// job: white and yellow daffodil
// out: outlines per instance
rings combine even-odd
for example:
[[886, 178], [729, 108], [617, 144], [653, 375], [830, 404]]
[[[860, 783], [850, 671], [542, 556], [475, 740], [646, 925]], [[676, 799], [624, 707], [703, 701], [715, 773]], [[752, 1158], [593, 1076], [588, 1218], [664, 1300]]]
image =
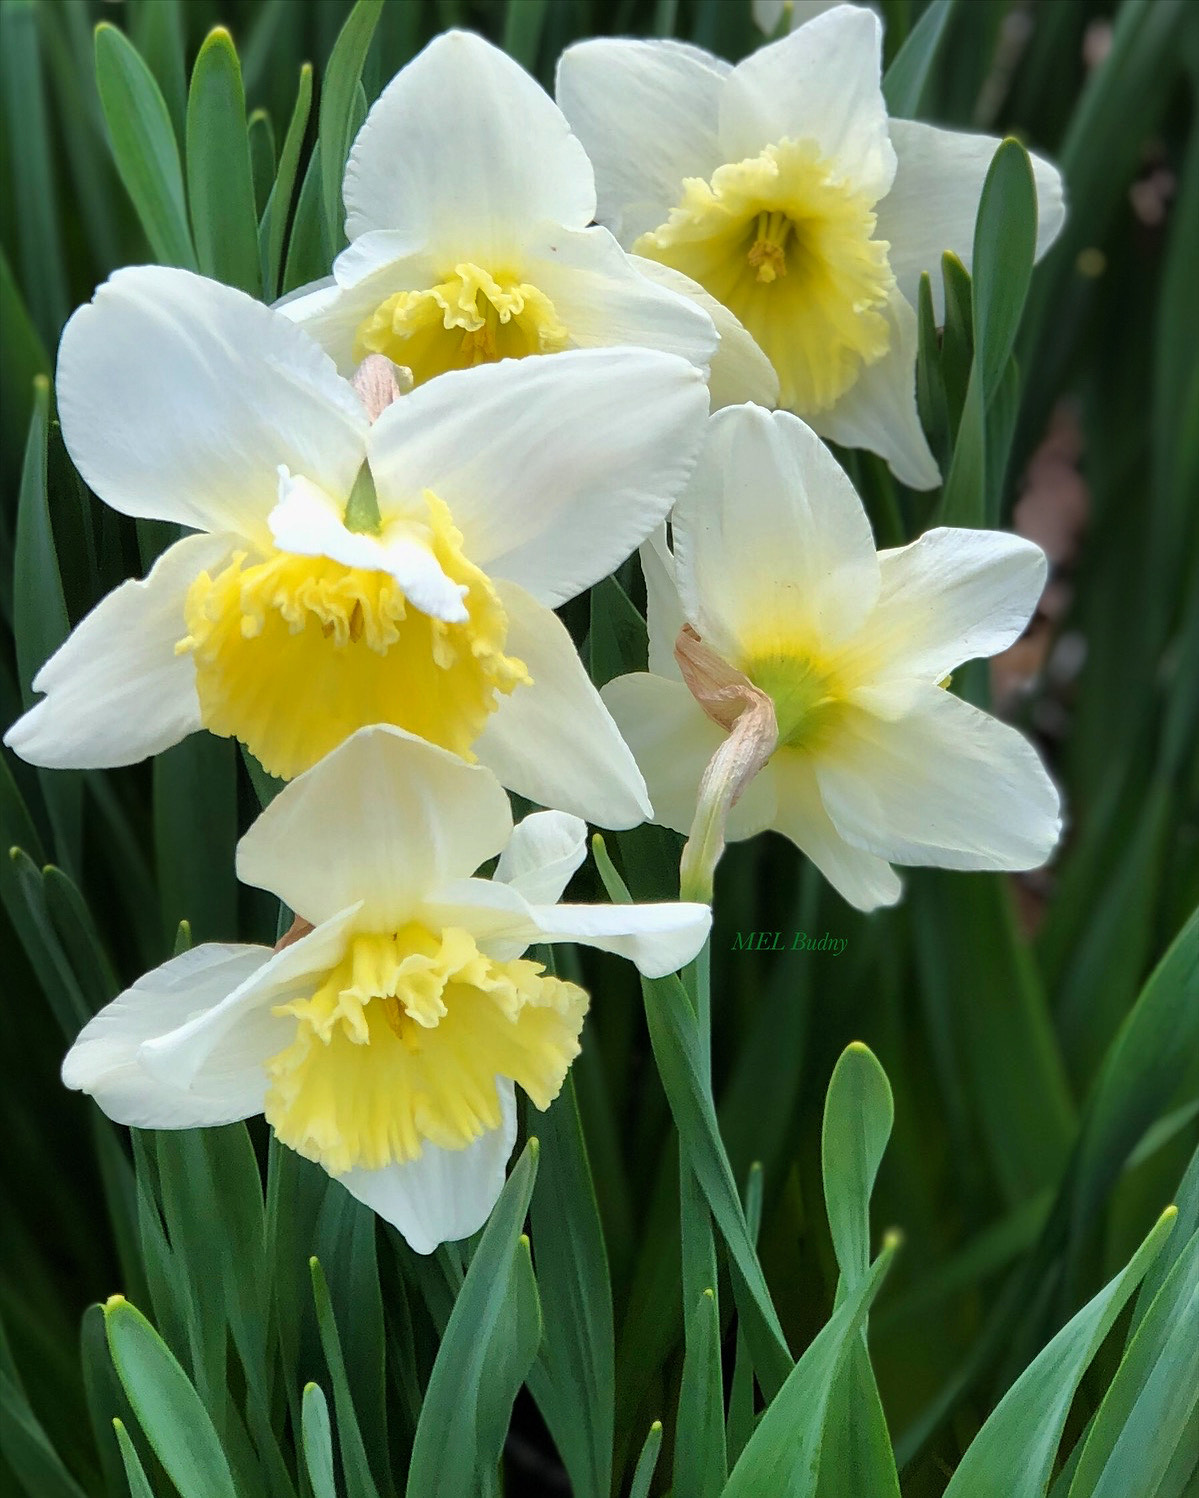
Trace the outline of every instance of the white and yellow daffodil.
[[[969, 266], [980, 191], [998, 140], [889, 118], [880, 86], [881, 25], [866, 8], [838, 5], [732, 66], [692, 47], [670, 42], [594, 39], [567, 48], [558, 68], [557, 98], [597, 169], [598, 217], [628, 249], [683, 272], [733, 311], [769, 357], [780, 378], [780, 401], [829, 440], [879, 453], [902, 481], [917, 488], [935, 487], [940, 478], [917, 417], [915, 382], [917, 331], [914, 307], [921, 271], [936, 271], [943, 251], [954, 251]], [[1038, 256], [1051, 244], [1064, 219], [1060, 176], [1052, 165], [1033, 157], [1039, 203]], [[940, 276], [932, 276], [939, 309]]]
[[[91, 1094], [109, 1117], [131, 1126], [163, 1129], [209, 1126], [263, 1114], [281, 1142], [316, 1162], [424, 1252], [477, 1230], [497, 1198], [516, 1132], [515, 1087], [542, 1110], [555, 1098], [578, 1047], [588, 995], [522, 955], [531, 944], [576, 941], [627, 957], [649, 976], [661, 976], [692, 960], [707, 937], [711, 912], [702, 904], [571, 906], [556, 903], [585, 855], [585, 825], [562, 812], [533, 813], [513, 829], [507, 796], [491, 772], [394, 728], [362, 729], [278, 795], [238, 845], [238, 876], [277, 895], [312, 928], [282, 947], [207, 944], [171, 959], [116, 998], [85, 1026], [63, 1064], [64, 1083]], [[478, 866], [500, 855], [492, 879], [473, 877]]]
[[196, 532], [170, 546], [143, 581], [127, 581], [92, 610], [34, 680], [45, 697], [11, 728], [5, 741], [24, 758], [48, 767], [103, 767], [134, 762], [201, 728], [240, 739], [272, 774], [290, 779], [359, 727], [390, 722], [465, 756], [477, 756], [522, 796], [608, 826], [632, 826], [649, 813], [641, 778], [553, 609], [610, 572], [660, 523], [693, 467], [709, 405], [701, 371], [678, 357], [644, 349], [593, 350], [450, 373], [393, 402], [371, 425], [364, 403], [306, 332], [236, 290], [176, 269], [121, 270], [70, 321], [61, 342], [57, 394], [65, 443], [80, 473], [102, 499], [125, 514], [177, 523]]
[[1059, 797], [1033, 748], [1020, 734], [947, 691], [946, 676], [967, 659], [995, 654], [1018, 638], [1036, 606], [1047, 574], [1044, 553], [1030, 541], [995, 531], [937, 528], [905, 547], [876, 553], [866, 513], [842, 469], [812, 431], [792, 415], [743, 405], [715, 414], [695, 477], [673, 512], [673, 557], [661, 543], [643, 549], [649, 604], [650, 670], [610, 682], [603, 693], [646, 778], [658, 822], [684, 832], [692, 827], [701, 776], [729, 732], [691, 695], [673, 651], [684, 624], [753, 691], [766, 694], [774, 706], [778, 746], [731, 810], [726, 835], [732, 841], [772, 827], [796, 844], [850, 903], [864, 910], [896, 902], [902, 887], [889, 862], [963, 869], [1029, 869], [1045, 862], [1060, 832]]
[[607, 229], [593, 225], [596, 203], [594, 175], [586, 154], [555, 103], [514, 60], [476, 35], [453, 30], [436, 38], [390, 82], [373, 106], [349, 154], [344, 184], [348, 246], [336, 260], [331, 278], [285, 298], [280, 309], [309, 329], [347, 374], [371, 352], [411, 369], [415, 383], [484, 362], [583, 347], [638, 345], [675, 353], [712, 372], [713, 400], [773, 399], [776, 377], [754, 342], [723, 307], [679, 293], [699, 290], [682, 278], [641, 273]]

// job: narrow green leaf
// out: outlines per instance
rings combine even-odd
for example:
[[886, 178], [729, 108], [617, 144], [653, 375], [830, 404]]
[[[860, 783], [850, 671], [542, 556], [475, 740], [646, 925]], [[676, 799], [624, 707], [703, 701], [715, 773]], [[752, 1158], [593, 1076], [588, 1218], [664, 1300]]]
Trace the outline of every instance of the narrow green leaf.
[[[856, 1041], [841, 1054], [833, 1073], [826, 1098], [822, 1135], [823, 1182], [831, 1233], [841, 1275], [837, 1291], [837, 1305], [851, 1295], [869, 1271], [871, 1193], [893, 1125], [894, 1109], [890, 1086], [882, 1068], [868, 1048]], [[875, 1498], [899, 1498], [899, 1482], [886, 1421], [863, 1330], [849, 1349], [829, 1395], [827, 1429], [821, 1454], [818, 1493], [833, 1498], [854, 1486], [862, 1486]]]
[[51, 864], [43, 868], [43, 886], [49, 918], [92, 1012], [98, 1011], [121, 987], [100, 938], [90, 911], [75, 884], [62, 870]]
[[177, 140], [182, 141], [185, 136], [187, 84], [184, 47], [182, 0], [151, 0], [136, 7], [131, 28], [131, 39], [161, 89]]
[[938, 56], [954, 0], [932, 0], [908, 35], [886, 71], [881, 85], [889, 116], [913, 119], [920, 115], [928, 80]]
[[533, 1270], [529, 1238], [522, 1233], [515, 1248], [508, 1277], [505, 1301], [489, 1345], [486, 1375], [479, 1388], [477, 1424], [477, 1471], [484, 1482], [498, 1467], [510, 1427], [514, 1402], [536, 1357], [542, 1337], [543, 1325], [537, 1286]]
[[645, 669], [648, 649], [646, 623], [614, 576], [608, 577], [593, 587], [590, 596], [589, 671], [593, 682], [599, 687], [621, 674]]
[[662, 1426], [660, 1421], [654, 1420], [644, 1442], [634, 1473], [628, 1498], [648, 1498], [658, 1459], [662, 1442]]
[[330, 57], [321, 93], [319, 112], [319, 142], [321, 191], [328, 241], [336, 250], [344, 243], [342, 196], [342, 179], [353, 136], [355, 99], [367, 53], [382, 9], [382, 0], [357, 0], [340, 32]]
[[247, 127], [255, 210], [259, 218], [265, 211], [276, 174], [276, 150], [273, 126], [269, 115], [264, 109], [256, 109], [249, 116]]
[[378, 1491], [372, 1473], [356, 1415], [337, 1327], [324, 1275], [319, 1261], [314, 1256], [309, 1264], [321, 1344], [332, 1382], [340, 1456], [349, 1498], [378, 1498]]
[[331, 1429], [327, 1403], [323, 1392], [319, 1386], [311, 1382], [304, 1387], [302, 1402], [302, 1441], [307, 1473], [312, 1485], [314, 1498], [336, 1498], [336, 1491]]
[[414, 1440], [406, 1490], [408, 1498], [455, 1498], [476, 1491], [480, 1438], [480, 1408], [489, 1361], [495, 1350], [497, 1333], [503, 1343], [520, 1232], [532, 1197], [539, 1144], [531, 1138], [502, 1192], [480, 1240], [447, 1325], [428, 1384]]
[[917, 399], [920, 419], [939, 464], [944, 468], [950, 449], [948, 408], [929, 274], [922, 271], [919, 285], [918, 306], [918, 322], [919, 344], [917, 362]]
[[1037, 230], [1037, 200], [1031, 160], [1025, 147], [1010, 137], [999, 145], [984, 182], [975, 229], [972, 266], [972, 308], [976, 358], [988, 406], [1012, 354], [1032, 274]]
[[537, 1247], [537, 1276], [545, 1330], [540, 1355], [528, 1376], [529, 1387], [565, 1464], [576, 1498], [606, 1498], [611, 1489], [615, 1388], [612, 1295], [606, 1249], [572, 1077], [569, 1073], [558, 1097], [538, 1122], [541, 1153], [531, 1208], [532, 1231]]
[[37, 6], [30, 0], [11, 0], [0, 8], [0, 92], [7, 132], [13, 199], [20, 209], [14, 214], [18, 259], [34, 322], [46, 346], [54, 346], [69, 308], [66, 272], [58, 213], [59, 197], [51, 152], [51, 136], [37, 24]]
[[869, 1201], [893, 1124], [894, 1110], [890, 1086], [882, 1068], [868, 1047], [855, 1041], [842, 1053], [831, 1076], [825, 1105], [822, 1136], [822, 1158], [825, 1194], [831, 1234], [842, 1277], [841, 1296], [851, 1292], [866, 1274], [870, 1264]]
[[[705, 1070], [694, 1014], [680, 980], [673, 976], [661, 979], [642, 978], [642, 992], [654, 1056], [684, 1150], [732, 1256], [735, 1291], [760, 1382], [770, 1398], [790, 1372], [792, 1360], [756, 1254], [721, 1137], [709, 1089], [704, 1082]], [[609, 858], [598, 834], [592, 844], [596, 864], [611, 900], [627, 904], [629, 894]]]
[[1199, 1043], [1199, 913], [1195, 912], [1154, 970], [1108, 1052], [1088, 1102], [1080, 1132], [1069, 1192], [1071, 1226], [1075, 1240], [1089, 1223], [1131, 1150], [1169, 1103]]
[[850, 1346], [856, 1341], [868, 1310], [886, 1274], [898, 1245], [898, 1239], [889, 1239], [872, 1268], [810, 1344], [769, 1406], [730, 1476], [723, 1498], [811, 1498], [816, 1490], [822, 1441], [831, 1390]]
[[237, 752], [234, 742], [204, 734], [195, 734], [155, 757], [152, 769], [155, 852], [161, 903], [164, 943], [177, 931], [180, 921], [187, 918], [195, 941], [232, 940], [237, 934], [237, 885], [234, 870], [234, 849], [237, 838]]
[[232, 1476], [213, 1423], [178, 1361], [144, 1316], [121, 1296], [112, 1296], [103, 1309], [112, 1360], [129, 1401], [158, 1459], [183, 1498], [238, 1498]]
[[95, 33], [95, 56], [97, 84], [114, 161], [157, 261], [194, 270], [198, 265], [188, 222], [178, 144], [166, 103], [152, 73], [124, 34], [109, 23], [100, 23]]
[[119, 1416], [132, 1416], [113, 1368], [105, 1334], [103, 1311], [101, 1305], [93, 1304], [87, 1308], [81, 1320], [80, 1337], [80, 1359], [88, 1414], [107, 1489], [112, 1493], [120, 1493], [124, 1468], [114, 1428]]
[[263, 267], [264, 294], [271, 301], [277, 295], [285, 236], [303, 142], [311, 108], [313, 85], [313, 72], [311, 64], [305, 63], [300, 70], [296, 100], [280, 154], [277, 173], [261, 222], [259, 236]]
[[679, 1435], [676, 1441], [672, 1492], [676, 1498], [714, 1498], [723, 1491], [727, 1476], [723, 1383], [720, 1350], [719, 1312], [714, 1287], [703, 1291], [690, 1315], [679, 1397]]
[[[70, 628], [53, 531], [47, 485], [47, 451], [50, 401], [49, 382], [39, 376], [34, 383], [34, 408], [27, 439], [19, 489], [14, 554], [13, 608], [16, 656], [23, 703], [28, 709], [35, 699], [32, 682], [38, 671], [68, 636]], [[82, 782], [78, 773], [39, 771], [38, 777], [54, 832], [56, 858], [74, 873], [79, 867], [82, 850]]]
[[54, 1449], [22, 1390], [4, 1370], [0, 1370], [0, 1451], [30, 1498], [88, 1498], [84, 1491], [70, 1474]]
[[321, 198], [321, 156], [319, 139], [309, 159], [301, 187], [290, 234], [281, 291], [285, 294], [328, 274], [333, 255]]
[[187, 108], [187, 179], [190, 214], [199, 267], [202, 272], [257, 296], [261, 286], [255, 206], [240, 63], [229, 32], [218, 26], [204, 39], [193, 68]]
[[971, 1443], [945, 1491], [945, 1498], [1042, 1498], [1049, 1481], [1066, 1419], [1079, 1382], [1120, 1312], [1173, 1227], [1176, 1210], [1170, 1207], [1160, 1218], [1124, 1270], [1067, 1323], [1012, 1386]]
[[1174, 1455], [1194, 1426], [1199, 1400], [1199, 1232], [1194, 1232], [1184, 1246], [1133, 1337], [1090, 1428], [1069, 1492], [1071, 1498], [1130, 1498], [1137, 1494], [1153, 1494], [1165, 1477]]
[[154, 1498], [153, 1490], [143, 1466], [123, 1421], [115, 1416], [112, 1422], [131, 1498]]

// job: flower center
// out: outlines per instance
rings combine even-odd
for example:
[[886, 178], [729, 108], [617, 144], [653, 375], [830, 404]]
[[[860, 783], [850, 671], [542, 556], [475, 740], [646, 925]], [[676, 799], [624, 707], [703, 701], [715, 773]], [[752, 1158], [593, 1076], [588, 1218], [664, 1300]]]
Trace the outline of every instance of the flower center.
[[393, 933], [355, 935], [343, 959], [311, 997], [279, 1006], [274, 1013], [297, 1019], [295, 1041], [267, 1063], [269, 1085], [264, 1113], [281, 1141], [337, 1175], [355, 1168], [373, 1170], [419, 1157], [426, 1142], [443, 1149], [461, 1149], [502, 1122], [496, 1077], [511, 1078], [543, 1110], [555, 1098], [575, 1054], [588, 1000], [583, 989], [545, 974], [541, 965], [525, 959], [501, 962], [481, 954], [468, 931], [450, 927], [437, 934], [414, 922]]
[[444, 372], [508, 358], [561, 351], [572, 342], [550, 299], [536, 287], [502, 272], [498, 278], [471, 262], [460, 263], [445, 280], [429, 289], [398, 292], [385, 300], [358, 328], [354, 353], [355, 361], [374, 351], [412, 370], [416, 385]]
[[467, 619], [453, 623], [427, 615], [412, 605], [390, 573], [347, 566], [321, 556], [304, 556], [277, 550], [259, 560], [239, 551], [216, 577], [203, 572], [191, 586], [184, 606], [188, 633], [175, 650], [193, 653], [203, 726], [216, 734], [240, 739], [270, 774], [289, 779], [311, 766], [361, 726], [391, 723], [471, 759], [470, 748], [502, 694], [531, 681], [522, 661], [505, 653], [508, 619], [490, 578], [466, 559], [446, 506], [427, 491], [432, 536], [430, 548], [446, 575], [466, 588]]
[[894, 286], [886, 241], [872, 239], [876, 221], [871, 200], [840, 178], [811, 142], [785, 139], [753, 158], [719, 167], [709, 183], [699, 178], [685, 179], [682, 200], [663, 225], [638, 239], [634, 251], [677, 268], [698, 282], [736, 314], [775, 365], [780, 381], [780, 404], [804, 415], [830, 408], [855, 382], [863, 369], [886, 354], [891, 336], [883, 311]]
[[770, 697], [775, 706], [780, 748], [816, 749], [835, 724], [846, 698], [845, 683], [840, 682], [834, 672], [803, 653], [782, 649], [753, 654], [744, 665], [744, 673], [751, 682]]

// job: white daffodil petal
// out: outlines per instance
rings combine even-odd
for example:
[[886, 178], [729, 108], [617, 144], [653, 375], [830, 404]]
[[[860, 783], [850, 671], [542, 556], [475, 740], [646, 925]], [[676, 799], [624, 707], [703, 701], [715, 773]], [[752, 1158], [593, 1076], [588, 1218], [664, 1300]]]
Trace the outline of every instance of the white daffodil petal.
[[400, 586], [407, 600], [422, 612], [447, 621], [463, 621], [469, 616], [463, 602], [464, 588], [445, 575], [426, 541], [399, 522], [393, 522], [381, 536], [348, 530], [337, 505], [306, 479], [286, 477], [281, 484], [281, 500], [267, 519], [275, 544], [282, 550], [298, 555], [327, 557], [351, 568], [389, 573]]
[[641, 41], [603, 38], [584, 41], [565, 49], [557, 69], [556, 98], [595, 165], [599, 197], [596, 216], [628, 249], [640, 234], [659, 226], [679, 199], [685, 176], [709, 177], [723, 159], [717, 134], [720, 90], [729, 65], [694, 48], [672, 41]]
[[234, 533], [268, 545], [265, 520], [277, 501], [278, 465], [305, 475], [332, 494], [347, 494], [365, 454], [366, 415], [350, 387], [339, 378], [329, 357], [291, 321], [236, 289], [177, 268], [143, 266], [117, 271], [69, 321], [60, 346], [56, 391], [65, 444], [82, 477], [106, 503], [128, 515], [171, 521], [202, 530]]
[[585, 860], [587, 851], [587, 827], [581, 819], [559, 811], [543, 811], [528, 815], [518, 823], [500, 857], [493, 877], [496, 881], [508, 884], [530, 902], [544, 904], [558, 901], [574, 873]]
[[711, 909], [705, 904], [683, 901], [657, 904], [533, 906], [533, 913], [542, 941], [553, 943], [561, 941], [575, 942], [619, 955], [633, 962], [646, 977], [656, 978], [677, 970], [695, 958], [703, 946], [711, 926]]
[[396, 292], [428, 288], [441, 279], [437, 261], [429, 255], [425, 246], [410, 235], [376, 231], [365, 234], [343, 250], [334, 263], [334, 275], [296, 290], [275, 303], [273, 308], [297, 324], [328, 353], [345, 379], [351, 378], [361, 358], [358, 341], [359, 328]]
[[595, 191], [591, 163], [554, 102], [516, 62], [478, 36], [453, 30], [436, 38], [392, 80], [373, 106], [351, 150], [345, 175], [346, 231], [351, 241], [369, 230], [388, 229], [410, 234], [461, 259], [464, 243], [476, 254], [502, 259], [513, 250], [513, 225], [547, 219], [582, 228], [595, 216]]
[[921, 677], [937, 681], [964, 661], [997, 654], [1019, 638], [1036, 608], [1047, 579], [1047, 557], [1035, 543], [1005, 532], [935, 527], [908, 546], [880, 553], [882, 585], [877, 605], [863, 630], [861, 646], [884, 676]]
[[706, 448], [693, 480], [677, 504], [672, 521], [677, 583], [686, 614], [707, 645], [736, 666], [749, 654], [786, 649], [795, 630], [803, 624], [825, 645], [839, 644], [871, 610], [879, 589], [879, 569], [869, 522], [848, 477], [812, 431], [795, 416], [748, 406], [730, 407], [710, 418]]
[[267, 960], [216, 1002], [168, 1030], [145, 1039], [138, 1052], [138, 1062], [147, 1073], [164, 1083], [185, 1087], [200, 1087], [211, 1070], [220, 1066], [222, 1058], [242, 1051], [264, 1060], [280, 1052], [294, 1036], [294, 1023], [273, 1013], [277, 1006], [312, 994], [322, 976], [339, 963], [362, 907], [356, 903], [279, 950], [267, 951]]
[[[898, 159], [898, 168], [891, 190], [877, 208], [877, 236], [890, 242], [889, 260], [900, 291], [913, 305], [917, 299], [920, 273], [928, 270], [937, 320], [944, 316], [943, 285], [939, 270], [941, 255], [950, 250], [970, 269], [976, 220], [984, 179], [1001, 141], [994, 137], [952, 131], [913, 121], [892, 120], [889, 131]], [[1038, 200], [1037, 258], [1043, 255], [1057, 237], [1065, 220], [1062, 176], [1052, 164], [1034, 154], [1032, 160]]]
[[506, 649], [523, 660], [534, 683], [502, 699], [473, 749], [482, 763], [490, 767], [506, 786], [540, 805], [567, 811], [601, 827], [622, 829], [639, 824], [651, 815], [644, 783], [631, 754], [584, 669], [567, 630], [550, 611], [517, 586], [505, 583], [498, 588], [510, 622]]
[[558, 230], [527, 247], [520, 274], [549, 297], [572, 342], [579, 347], [637, 346], [674, 354], [707, 371], [717, 348], [717, 333], [708, 310], [661, 279], [641, 273], [642, 263], [627, 256], [613, 236], [605, 228], [595, 227], [581, 230]]
[[845, 900], [855, 908], [866, 911], [895, 904], [903, 891], [900, 879], [885, 860], [846, 842], [826, 812], [812, 767], [807, 757], [782, 749], [771, 762], [779, 801], [772, 826], [798, 847]]
[[898, 720], [881, 720], [861, 710], [851, 710], [838, 737], [837, 752], [818, 761], [816, 772], [824, 805], [840, 833], [855, 845], [886, 859], [958, 869], [1028, 869], [1042, 866], [1056, 845], [1061, 826], [1059, 796], [1031, 744], [1015, 730], [934, 685], [925, 685], [915, 694], [913, 711]]
[[936, 487], [941, 481], [940, 471], [929, 447], [919, 417], [916, 396], [917, 322], [914, 310], [899, 292], [893, 294], [883, 312], [890, 329], [890, 345], [884, 357], [864, 367], [844, 395], [828, 410], [812, 417], [812, 424], [821, 436], [849, 448], [864, 448], [884, 458], [900, 481], [919, 491]]
[[[653, 822], [689, 834], [696, 810], [699, 784], [704, 770], [726, 737], [724, 730], [705, 714], [682, 681], [636, 672], [616, 679], [603, 687], [601, 695], [635, 757], [645, 780], [654, 811]], [[728, 842], [746, 839], [773, 823], [775, 796], [770, 764], [753, 779], [730, 812], [724, 836]]]
[[130, 764], [166, 749], [202, 726], [192, 656], [176, 653], [175, 646], [188, 634], [183, 607], [189, 586], [201, 572], [218, 568], [237, 541], [227, 536], [194, 535], [175, 543], [159, 558], [144, 581], [129, 580], [119, 586], [93, 609], [34, 677], [33, 688], [47, 694], [7, 731], [4, 742], [23, 759], [49, 768], [106, 767]]
[[815, 141], [822, 157], [835, 164], [838, 174], [874, 200], [886, 193], [896, 172], [895, 155], [888, 136], [886, 107], [881, 92], [882, 27], [877, 16], [864, 8], [844, 6], [818, 16], [789, 35], [750, 54], [732, 70], [720, 95], [719, 132], [724, 161], [736, 161], [758, 155], [763, 149], [784, 139]]
[[142, 978], [102, 1009], [83, 1029], [63, 1062], [62, 1077], [65, 1086], [89, 1093], [108, 1116], [118, 1122], [139, 1128], [181, 1128], [223, 1124], [261, 1112], [266, 1083], [261, 1054], [239, 1047], [228, 1048], [190, 1088], [150, 1074], [137, 1059], [142, 1044], [181, 1025], [215, 1005], [259, 971], [271, 957], [265, 947], [208, 944], [187, 951]]
[[513, 827], [507, 798], [490, 773], [397, 728], [379, 725], [360, 730], [285, 788], [263, 812], [238, 845], [237, 869], [240, 880], [275, 893], [294, 911], [316, 925], [356, 901], [362, 901], [362, 922], [369, 928], [390, 929], [433, 887], [451, 876], [468, 874], [503, 848]]
[[503, 1117], [502, 1127], [488, 1132], [462, 1150], [441, 1149], [426, 1142], [418, 1159], [373, 1171], [357, 1169], [333, 1178], [355, 1197], [398, 1230], [415, 1253], [430, 1254], [443, 1242], [466, 1239], [485, 1223], [503, 1187], [507, 1164], [516, 1139], [516, 1112], [514, 1086], [507, 1078], [495, 1079]]
[[690, 298], [710, 316], [719, 337], [719, 345], [710, 363], [709, 386], [711, 409], [715, 411], [727, 405], [751, 402], [767, 407], [776, 406], [779, 395], [779, 379], [773, 365], [754, 339], [730, 309], [713, 297], [699, 284], [673, 267], [639, 256], [631, 256], [630, 260], [640, 273], [655, 283]]
[[386, 409], [370, 430], [370, 460], [385, 523], [393, 508], [404, 514], [426, 488], [443, 499], [462, 534], [464, 555], [495, 578], [514, 581], [551, 607], [576, 596], [622, 563], [665, 515], [690, 474], [704, 431], [708, 400], [702, 372], [681, 359], [645, 348], [579, 350], [450, 372], [424, 384]]
[[447, 881], [430, 892], [413, 917], [432, 931], [453, 927], [468, 931], [486, 955], [502, 962], [521, 956], [529, 947], [540, 939], [528, 900], [513, 886], [495, 879], [469, 878]]
[[639, 551], [646, 591], [646, 613], [648, 640], [648, 666], [651, 674], [680, 682], [682, 677], [674, 652], [675, 643], [686, 620], [677, 589], [674, 558], [667, 545], [666, 530], [664, 524], [648, 538]]

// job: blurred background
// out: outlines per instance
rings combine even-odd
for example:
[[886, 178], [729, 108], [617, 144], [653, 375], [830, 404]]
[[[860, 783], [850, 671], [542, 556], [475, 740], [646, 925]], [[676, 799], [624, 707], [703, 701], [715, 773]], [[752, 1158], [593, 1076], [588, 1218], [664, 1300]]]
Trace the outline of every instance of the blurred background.
[[[874, 1198], [874, 1227], [900, 1226], [906, 1243], [870, 1321], [873, 1360], [908, 1494], [937, 1494], [998, 1395], [1059, 1326], [1117, 1269], [1177, 1190], [1199, 1139], [1199, 991], [1156, 1031], [1152, 1014], [1126, 1043], [1142, 987], [1199, 900], [1199, 158], [1199, 7], [1175, 0], [956, 0], [917, 104], [920, 119], [1017, 137], [1063, 167], [1070, 213], [1061, 240], [1035, 272], [1017, 351], [1020, 385], [997, 485], [1000, 520], [1041, 543], [1053, 569], [1032, 629], [975, 687], [1036, 739], [1066, 797], [1067, 835], [1050, 868], [1019, 878], [912, 871], [902, 906], [864, 918], [848, 908], [773, 834], [731, 850], [719, 871], [713, 951], [714, 1079], [722, 1131], [738, 1181], [763, 1166], [762, 1263], [792, 1347], [804, 1347], [829, 1316], [838, 1279], [820, 1188], [820, 1118], [830, 1072], [849, 1040], [867, 1041], [895, 1091], [896, 1125]], [[103, 1492], [105, 1430], [96, 1425], [86, 1308], [144, 1273], [128, 1138], [58, 1083], [58, 1065], [82, 1017], [172, 950], [182, 918], [195, 939], [274, 940], [277, 912], [268, 898], [233, 882], [232, 847], [258, 806], [249, 774], [233, 744], [202, 737], [128, 771], [42, 774], [4, 754], [0, 799], [3, 910], [0, 1372], [17, 1386], [48, 1440], [87, 1492]], [[154, 258], [115, 167], [96, 84], [93, 27], [105, 20], [127, 34], [155, 76], [182, 148], [190, 66], [211, 26], [228, 26], [241, 59], [257, 211], [264, 213], [307, 62], [319, 81], [350, 8], [346, 0], [0, 0], [4, 141], [0, 156], [0, 463], [0, 719], [9, 724], [29, 700], [31, 675], [76, 621], [123, 576], [140, 575], [161, 539], [103, 507], [74, 476], [52, 419], [39, 431], [34, 376], [51, 375], [62, 323], [115, 267]], [[676, 1147], [631, 968], [590, 954], [579, 964], [594, 1000], [574, 1083], [593, 1169], [611, 1271], [617, 1344], [617, 1472], [634, 1459], [649, 1421], [672, 1408], [682, 1359]], [[438, 30], [469, 26], [504, 46], [550, 88], [561, 48], [590, 34], [678, 35], [735, 61], [766, 39], [746, 0], [386, 0], [363, 70], [361, 106]], [[634, 565], [565, 614], [599, 681], [645, 662], [640, 583]], [[568, 1492], [564, 1472], [530, 1398], [522, 1394], [506, 1457], [513, 1493]], [[937, 499], [904, 492], [869, 458], [849, 464], [885, 545], [920, 532]], [[672, 895], [679, 840], [645, 828], [611, 848], [638, 897]], [[410, 1259], [388, 1229], [369, 1255], [386, 1292], [388, 1335], [406, 1284], [418, 1352], [436, 1344]], [[767, 929], [844, 939], [843, 953], [734, 950], [736, 934]], [[275, 290], [324, 274], [338, 246], [293, 233]], [[1118, 1354], [1117, 1337], [1099, 1355], [1070, 1418], [1076, 1436], [1093, 1412]], [[924, 13], [922, 0], [881, 0], [889, 62]], [[299, 124], [301, 183], [319, 122], [317, 104]], [[575, 897], [600, 894], [584, 870]]]

